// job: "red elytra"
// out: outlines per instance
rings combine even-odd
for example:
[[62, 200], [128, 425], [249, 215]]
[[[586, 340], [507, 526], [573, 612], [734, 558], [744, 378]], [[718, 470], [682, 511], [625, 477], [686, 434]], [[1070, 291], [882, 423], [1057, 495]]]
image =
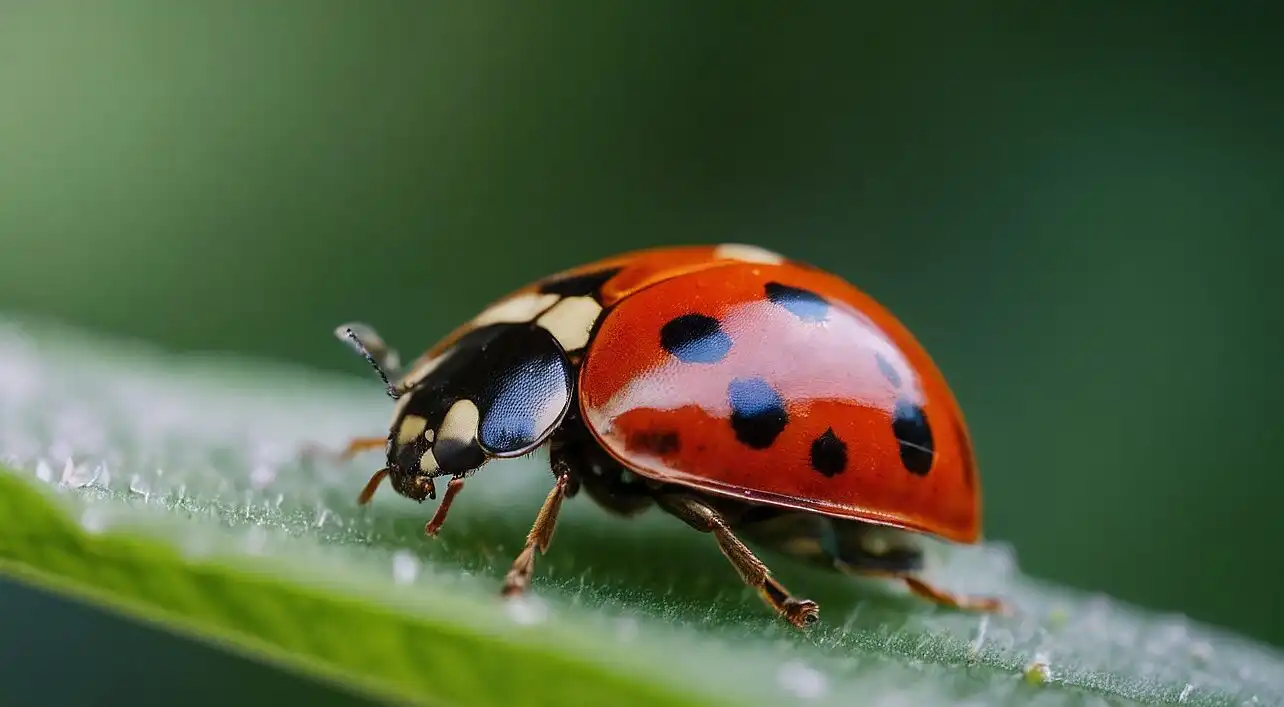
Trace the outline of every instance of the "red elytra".
[[[968, 544], [979, 538], [980, 497], [976, 466], [963, 415], [942, 373], [907, 328], [875, 300], [835, 275], [755, 247], [724, 245], [662, 248], [627, 253], [557, 273], [503, 297], [425, 352], [391, 388], [399, 403], [387, 438], [355, 439], [345, 454], [385, 445], [389, 464], [372, 478], [362, 501], [386, 475], [399, 493], [419, 500], [436, 495], [432, 479], [445, 474], [453, 479], [427, 531], [435, 535], [464, 479], [491, 458], [515, 456], [547, 444], [557, 482], [505, 583], [505, 595], [519, 594], [529, 585], [536, 550], [546, 551], [561, 502], [583, 489], [602, 506], [627, 517], [653, 504], [717, 538], [720, 547], [743, 577], [784, 617], [799, 627], [817, 619], [815, 603], [793, 598], [736, 535], [743, 535], [773, 548], [853, 573], [901, 578], [913, 592], [944, 605], [989, 611], [1003, 608], [995, 599], [956, 597], [917, 578], [923, 559], [913, 534], [925, 533]], [[389, 357], [374, 332], [358, 327], [343, 330], [379, 369]]]
[[[672, 277], [628, 297], [603, 319], [581, 366], [579, 403], [587, 426], [610, 453], [639, 474], [715, 493], [933, 533], [955, 541], [972, 543], [978, 537], [979, 496], [974, 462], [962, 414], [941, 373], [910, 333], [872, 299], [831, 275], [791, 264], [771, 265], [733, 263], [703, 277]], [[732, 380], [749, 376], [766, 381], [782, 398], [789, 421], [769, 447], [758, 449], [740, 443], [727, 421], [731, 413], [727, 391]], [[638, 337], [637, 332], [656, 332], [674, 318], [694, 312], [715, 318], [733, 345], [717, 364], [685, 363], [666, 352], [655, 337]], [[930, 423], [935, 455], [926, 473], [907, 473], [891, 420], [897, 401], [906, 398], [921, 406]], [[824, 324], [809, 324], [762, 295], [770, 281], [818, 293], [830, 303]], [[810, 446], [830, 429], [846, 445], [847, 465], [833, 476], [817, 473], [810, 464]], [[647, 444], [668, 434], [678, 434], [681, 446], [658, 450]]]

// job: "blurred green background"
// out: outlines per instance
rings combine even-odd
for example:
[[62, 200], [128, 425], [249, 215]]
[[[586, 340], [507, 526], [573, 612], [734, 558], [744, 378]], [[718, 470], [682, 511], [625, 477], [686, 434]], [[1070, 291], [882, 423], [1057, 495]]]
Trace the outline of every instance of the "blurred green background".
[[0, 312], [46, 316], [98, 330], [149, 339], [177, 351], [223, 351], [282, 359], [367, 377], [370, 373], [330, 333], [343, 320], [366, 319], [407, 354], [427, 346], [491, 299], [540, 275], [627, 248], [690, 242], [750, 241], [830, 268], [881, 299], [918, 334], [950, 378], [968, 414], [983, 470], [987, 537], [1013, 544], [1029, 574], [1214, 622], [1284, 645], [1280, 436], [1280, 384], [1284, 177], [1279, 11], [1270, 5], [1136, 2], [871, 4], [710, 3], [446, 4], [312, 0], [110, 3], [0, 0]]

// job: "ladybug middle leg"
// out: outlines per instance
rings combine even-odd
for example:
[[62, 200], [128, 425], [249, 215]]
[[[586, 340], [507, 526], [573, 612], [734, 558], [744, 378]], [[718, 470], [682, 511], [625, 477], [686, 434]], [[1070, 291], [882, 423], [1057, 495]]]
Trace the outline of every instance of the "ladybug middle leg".
[[657, 496], [656, 501], [665, 510], [681, 519], [694, 529], [713, 534], [722, 552], [740, 575], [744, 582], [757, 590], [765, 602], [792, 624], [800, 628], [813, 624], [818, 620], [819, 607], [814, 601], [794, 598], [782, 584], [772, 577], [769, 569], [732, 531], [726, 520], [714, 509], [697, 498], [683, 494], [666, 494]]

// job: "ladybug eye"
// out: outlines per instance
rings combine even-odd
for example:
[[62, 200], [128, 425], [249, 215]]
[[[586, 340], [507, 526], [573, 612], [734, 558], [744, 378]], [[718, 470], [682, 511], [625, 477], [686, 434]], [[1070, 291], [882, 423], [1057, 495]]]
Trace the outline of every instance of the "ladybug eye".
[[395, 377], [400, 364], [398, 353], [388, 347], [386, 343], [372, 327], [357, 322], [342, 325], [335, 330], [335, 334], [362, 355], [379, 376], [386, 387], [389, 396], [395, 400], [404, 393], [389, 381], [390, 375]]

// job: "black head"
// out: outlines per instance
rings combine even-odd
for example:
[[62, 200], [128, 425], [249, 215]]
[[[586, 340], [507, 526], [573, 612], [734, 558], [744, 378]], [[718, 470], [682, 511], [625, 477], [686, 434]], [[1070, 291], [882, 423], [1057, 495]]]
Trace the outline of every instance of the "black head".
[[521, 456], [540, 446], [563, 420], [572, 400], [574, 372], [561, 345], [548, 331], [531, 323], [502, 323], [483, 326], [465, 334], [438, 355], [418, 360], [393, 384], [380, 363], [392, 353], [383, 346], [373, 352], [364, 339], [374, 332], [367, 327], [340, 327], [340, 335], [355, 346], [380, 374], [397, 404], [389, 433], [386, 468], [375, 473], [360, 500], [366, 501], [386, 475], [398, 494], [420, 501], [435, 497], [434, 479], [439, 476], [466, 477], [491, 459]]

